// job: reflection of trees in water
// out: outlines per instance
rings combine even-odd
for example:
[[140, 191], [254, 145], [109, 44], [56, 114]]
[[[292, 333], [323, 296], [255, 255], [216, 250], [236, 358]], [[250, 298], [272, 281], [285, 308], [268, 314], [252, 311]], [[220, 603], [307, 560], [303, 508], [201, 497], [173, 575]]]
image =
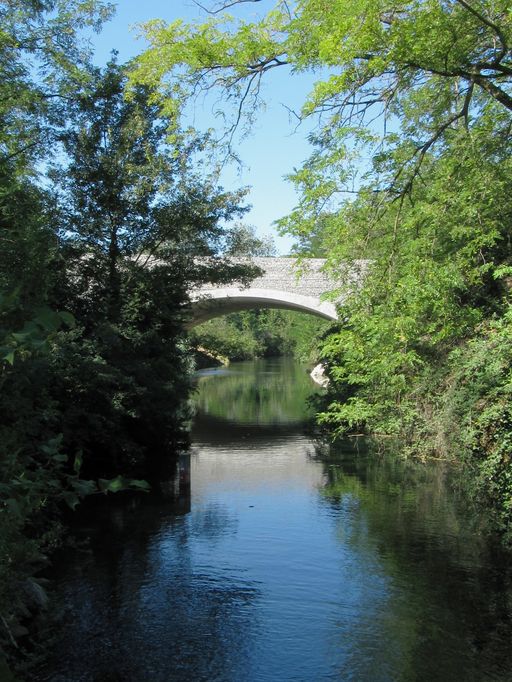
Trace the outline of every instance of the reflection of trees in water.
[[192, 511], [193, 517], [193, 523], [191, 524], [190, 535], [197, 538], [213, 541], [224, 538], [227, 535], [235, 535], [238, 527], [238, 518], [233, 514], [229, 514], [225, 506], [213, 502]]
[[509, 558], [481, 535], [467, 507], [454, 495], [453, 484], [456, 473], [441, 465], [424, 464], [394, 457], [363, 453], [355, 457], [354, 453], [332, 452], [325, 464], [326, 485], [321, 489], [321, 497], [337, 519], [339, 540], [370, 561], [377, 561], [396, 588], [390, 590], [388, 613], [381, 613], [379, 626], [396, 648], [397, 670], [402, 670], [402, 680], [475, 680], [486, 679], [509, 680], [512, 667], [510, 640], [512, 633], [512, 573]]
[[59, 602], [65, 610], [64, 622], [58, 624], [59, 636], [49, 660], [31, 679], [61, 679], [100, 680], [121, 679], [125, 682], [180, 680], [243, 679], [247, 671], [250, 641], [255, 627], [253, 604], [259, 597], [258, 585], [202, 567], [191, 553], [191, 538], [203, 540], [210, 545], [218, 538], [237, 532], [237, 520], [222, 504], [195, 509], [192, 515], [174, 516], [172, 504], [166, 508], [161, 502], [144, 499], [136, 502], [116, 503], [96, 510], [96, 519], [88, 521], [95, 530], [91, 538], [90, 551], [79, 561], [74, 557], [62, 564], [57, 589]]
[[305, 368], [288, 358], [279, 358], [253, 361], [233, 364], [228, 370], [224, 369], [218, 374], [207, 374], [199, 377], [198, 390], [195, 403], [200, 412], [235, 422], [273, 424], [302, 421], [307, 414], [307, 399], [316, 388]]
[[277, 441], [281, 442], [285, 439], [303, 434], [304, 430], [304, 422], [298, 421], [291, 421], [274, 424], [270, 423], [248, 423], [242, 424], [199, 412], [195, 417], [192, 433], [194, 443], [207, 444], [211, 446], [232, 446], [237, 448], [247, 446], [254, 448], [273, 447]]

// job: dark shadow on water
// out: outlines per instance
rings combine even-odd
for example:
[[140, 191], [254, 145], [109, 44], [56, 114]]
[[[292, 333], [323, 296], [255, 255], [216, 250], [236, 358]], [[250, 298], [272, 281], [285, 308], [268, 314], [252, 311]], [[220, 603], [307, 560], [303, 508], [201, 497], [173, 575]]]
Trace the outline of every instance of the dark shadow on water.
[[229, 446], [231, 444], [238, 444], [246, 442], [270, 443], [276, 439], [283, 439], [303, 434], [305, 429], [304, 422], [300, 421], [271, 424], [250, 422], [246, 423], [233, 421], [202, 413], [198, 413], [195, 418], [192, 434], [194, 443]]
[[52, 573], [53, 583], [60, 585], [58, 597], [59, 619], [47, 625], [50, 636], [52, 627], [59, 629], [58, 642], [43, 665], [32, 673], [31, 679], [56, 681], [103, 680], [143, 681], [233, 679], [244, 672], [246, 640], [258, 625], [251, 615], [251, 605], [258, 600], [259, 588], [252, 580], [228, 579], [197, 566], [190, 549], [191, 538], [208, 541], [227, 533], [234, 522], [223, 507], [208, 506], [191, 521], [182, 499], [159, 493], [134, 497], [120, 495], [85, 505], [75, 520], [75, 539], [81, 549], [62, 553]]

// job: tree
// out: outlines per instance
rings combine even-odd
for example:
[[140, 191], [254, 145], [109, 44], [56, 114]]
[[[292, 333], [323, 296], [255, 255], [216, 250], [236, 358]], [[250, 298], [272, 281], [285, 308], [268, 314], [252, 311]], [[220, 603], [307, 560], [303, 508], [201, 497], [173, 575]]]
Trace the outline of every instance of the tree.
[[[470, 126], [493, 102], [512, 112], [511, 80], [512, 76], [512, 21], [506, 0], [500, 2], [455, 0], [448, 2], [356, 2], [352, 0], [302, 0], [291, 3], [280, 0], [273, 9], [252, 23], [238, 21], [217, 9], [206, 23], [189, 27], [179, 20], [167, 26], [158, 20], [145, 25], [145, 33], [151, 47], [137, 59], [133, 79], [158, 86], [170, 77], [174, 87], [172, 100], [166, 100], [168, 111], [178, 119], [186, 100], [213, 88], [235, 105], [228, 129], [228, 140], [245, 115], [249, 124], [255, 118], [260, 100], [261, 78], [275, 68], [288, 68], [295, 77], [309, 70], [318, 71], [320, 77], [298, 117], [320, 116], [319, 132], [311, 138], [326, 156], [322, 165], [319, 151], [312, 159], [331, 180], [322, 191], [324, 200], [340, 189], [351, 189], [352, 174], [345, 169], [354, 148], [346, 142], [352, 136], [357, 144], [383, 149], [396, 146], [398, 126], [400, 143], [408, 142], [400, 164], [382, 177], [382, 187], [404, 192], [415, 177], [426, 154], [442, 143], [449, 131], [460, 125]], [[507, 131], [508, 118], [497, 121], [497, 130]], [[376, 136], [375, 119], [382, 120], [382, 134]], [[340, 176], [340, 161], [345, 167]], [[242, 3], [230, 2], [229, 8]]]
[[73, 92], [82, 77], [82, 68], [87, 60], [89, 52], [79, 34], [86, 27], [97, 31], [112, 12], [113, 5], [96, 0], [90, 2], [55, 0], [9, 0], [0, 7], [0, 71], [2, 75], [0, 87], [0, 164], [13, 163], [20, 169], [30, 167], [31, 162], [52, 153], [51, 141], [52, 124], [62, 118], [62, 105]]
[[[299, 206], [281, 222], [281, 229], [298, 237], [307, 253], [312, 247], [326, 252], [332, 269], [362, 257], [370, 262], [363, 288], [345, 304], [347, 345], [333, 337], [329, 353], [343, 349], [353, 358], [348, 381], [373, 402], [393, 410], [428, 354], [442, 342], [458, 338], [501, 305], [499, 279], [510, 262], [507, 203], [509, 140], [512, 121], [510, 104], [512, 20], [507, 2], [461, 0], [399, 3], [305, 0], [280, 3], [253, 23], [238, 22], [222, 13], [197, 26], [152, 22], [145, 27], [151, 46], [138, 60], [132, 78], [159, 85], [181, 74], [171, 111], [178, 119], [182, 106], [194, 93], [215, 88], [236, 104], [233, 125], [239, 125], [246, 107], [251, 118], [259, 101], [261, 77], [276, 68], [288, 68], [294, 76], [313, 69], [320, 77], [299, 116], [319, 116], [317, 129], [310, 137], [315, 149], [304, 165], [290, 176], [300, 191]], [[345, 382], [346, 365], [338, 353], [335, 364]], [[390, 393], [381, 399], [377, 388], [385, 380]], [[362, 405], [360, 422], [375, 411]], [[367, 379], [369, 370], [375, 370], [374, 380]], [[361, 166], [360, 154], [370, 154]]]
[[194, 280], [193, 257], [214, 255], [223, 240], [223, 231], [218, 223], [241, 211], [238, 206], [241, 195], [222, 193], [191, 172], [192, 158], [201, 141], [197, 141], [185, 148], [172, 148], [165, 142], [167, 121], [160, 118], [158, 107], [150, 102], [148, 88], [141, 87], [130, 101], [124, 100], [125, 69], [112, 60], [103, 74], [98, 70], [94, 71], [70, 108], [71, 123], [61, 137], [65, 151], [71, 160], [67, 166], [54, 171], [63, 206], [61, 232], [65, 245], [75, 251], [80, 261], [79, 271], [93, 270], [100, 289], [99, 297], [110, 304], [105, 313], [114, 322], [119, 301], [121, 268], [145, 266], [172, 257], [187, 260], [188, 280]]
[[[61, 279], [54, 291], [60, 306], [73, 313], [80, 328], [68, 333], [55, 357], [55, 370], [61, 378], [55, 388], [57, 395], [67, 397], [75, 403], [64, 415], [65, 443], [71, 448], [84, 450], [84, 468], [104, 475], [136, 468], [142, 475], [159, 456], [172, 454], [187, 412], [186, 397], [190, 388], [190, 365], [183, 330], [190, 287], [207, 279], [222, 281], [247, 272], [242, 266], [232, 266], [216, 256], [225, 243], [223, 222], [244, 212], [238, 203], [241, 195], [225, 193], [190, 171], [198, 141], [185, 147], [170, 146], [166, 141], [167, 122], [160, 117], [158, 107], [149, 101], [150, 90], [142, 85], [128, 102], [124, 97], [125, 69], [113, 59], [104, 70], [91, 69], [70, 110], [70, 121], [60, 137], [69, 162], [53, 171], [60, 209], [60, 236], [62, 244]], [[197, 256], [206, 257], [198, 265]]]
[[[29, 595], [44, 593], [34, 577], [61, 537], [60, 507], [75, 507], [82, 495], [145, 485], [120, 474], [151, 476], [158, 459], [174, 457], [187, 412], [191, 364], [182, 326], [190, 286], [207, 278], [220, 281], [248, 275], [248, 269], [227, 264], [217, 256], [225, 241], [222, 221], [241, 214], [239, 195], [225, 193], [190, 171], [193, 151], [201, 141], [179, 149], [165, 144], [165, 124], [142, 86], [130, 102], [123, 100], [124, 69], [112, 61], [104, 71], [92, 67], [80, 50], [75, 35], [97, 3], [12, 3], [1, 11], [6, 32], [1, 35], [6, 80], [0, 87], [25, 94], [19, 102], [3, 101], [0, 108], [6, 124], [0, 144], [0, 231], [0, 412], [0, 510], [3, 521], [0, 530], [0, 646], [13, 643], [19, 618], [33, 608]], [[32, 80], [34, 64], [40, 61], [44, 72]], [[25, 53], [14, 49], [24, 35]], [[27, 138], [16, 138], [16, 126], [23, 128]], [[207, 256], [205, 264], [195, 262], [196, 255]], [[27, 54], [36, 61], [25, 64]]]
[[260, 238], [256, 236], [254, 228], [250, 226], [239, 223], [232, 228], [227, 235], [227, 243], [225, 251], [226, 255], [237, 258], [242, 257], [270, 257], [276, 255], [276, 246], [271, 236]]
[[0, 667], [6, 675], [2, 652], [14, 643], [20, 620], [44, 601], [45, 592], [34, 576], [47, 562], [47, 554], [55, 548], [61, 529], [56, 513], [58, 507], [67, 502], [72, 506], [92, 487], [79, 479], [77, 458], [75, 470], [60, 446], [62, 438], [54, 428], [59, 407], [51, 394], [52, 373], [49, 368], [53, 347], [61, 327], [72, 322], [71, 316], [53, 311], [48, 306], [53, 283], [52, 266], [59, 248], [53, 224], [53, 203], [51, 195], [40, 180], [44, 164], [53, 154], [56, 128], [62, 121], [63, 105], [74, 86], [87, 52], [78, 34], [87, 26], [98, 28], [110, 10], [102, 2], [10, 0], [0, 6], [0, 414], [0, 516]]
[[85, 3], [74, 0], [65, 3], [61, 0], [29, 1], [9, 0], [0, 7], [0, 283], [0, 291], [7, 292], [18, 291], [18, 304], [29, 308], [42, 305], [46, 300], [50, 259], [54, 257], [57, 246], [53, 222], [51, 197], [38, 180], [43, 163], [54, 155], [56, 130], [62, 122], [68, 97], [81, 80], [88, 53], [85, 42], [79, 38], [80, 31], [87, 27], [98, 30], [111, 11], [111, 6], [95, 0]]

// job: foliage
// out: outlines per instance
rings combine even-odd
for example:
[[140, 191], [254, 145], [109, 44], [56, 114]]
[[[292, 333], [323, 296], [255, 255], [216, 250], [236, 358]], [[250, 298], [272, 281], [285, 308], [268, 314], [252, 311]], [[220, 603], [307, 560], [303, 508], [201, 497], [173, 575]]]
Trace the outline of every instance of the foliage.
[[[411, 452], [463, 458], [474, 493], [492, 509], [499, 530], [508, 532], [511, 524], [509, 442], [507, 334], [511, 259], [510, 227], [512, 92], [512, 25], [509, 4], [504, 1], [372, 2], [301, 0], [280, 3], [249, 23], [217, 11], [201, 25], [150, 23], [144, 28], [151, 47], [137, 60], [131, 81], [175, 87], [169, 110], [176, 125], [189, 97], [216, 89], [226, 105], [234, 105], [226, 139], [231, 144], [234, 127], [255, 121], [262, 77], [276, 68], [288, 68], [292, 76], [313, 70], [319, 78], [298, 116], [315, 118], [310, 158], [289, 176], [301, 194], [297, 208], [280, 224], [282, 230], [297, 237], [301, 251], [309, 255], [326, 254], [333, 271], [364, 261], [359, 286], [346, 288], [340, 326], [324, 340], [322, 352], [332, 381], [320, 410], [320, 421], [334, 434], [362, 431], [403, 438]], [[482, 360], [492, 349], [493, 362]]]
[[88, 57], [85, 41], [80, 40], [80, 33], [87, 28], [99, 30], [103, 21], [112, 14], [112, 5], [96, 0], [43, 0], [9, 0], [0, 7], [0, 120], [0, 163], [1, 175], [5, 174], [7, 169], [14, 173], [33, 170], [33, 161], [47, 157], [54, 139], [52, 129], [54, 123], [63, 119], [62, 105], [83, 77], [82, 68]]
[[210, 320], [196, 327], [191, 334], [191, 342], [195, 347], [200, 346], [209, 350], [213, 350], [233, 361], [251, 359], [260, 357], [293, 356], [304, 362], [316, 362], [318, 344], [322, 335], [330, 324], [308, 314], [276, 309], [257, 309], [228, 314], [224, 317]]
[[245, 313], [238, 313], [210, 320], [194, 328], [191, 333], [191, 343], [195, 348], [200, 347], [217, 353], [232, 361], [251, 359], [263, 356], [263, 349], [250, 329], [243, 325], [237, 325], [235, 321], [240, 319]]
[[512, 469], [510, 465], [512, 429], [511, 400], [512, 380], [510, 357], [512, 350], [512, 318], [510, 305], [506, 305], [503, 316], [490, 319], [479, 325], [471, 340], [451, 350], [436, 386], [442, 389], [436, 391], [431, 401], [433, 408], [429, 422], [422, 425], [426, 434], [432, 430], [432, 421], [435, 426], [434, 434], [428, 438], [429, 443], [436, 437], [439, 450], [448, 451], [456, 447], [467, 466], [466, 484], [476, 505], [490, 514], [494, 525], [504, 536], [508, 542], [512, 541], [511, 513], [512, 509]]
[[[0, 648], [7, 644], [16, 647], [16, 637], [25, 632], [18, 621], [44, 605], [47, 598], [36, 573], [46, 561], [46, 552], [54, 547], [59, 538], [61, 525], [54, 513], [58, 504], [84, 494], [81, 481], [59, 448], [61, 436], [47, 423], [57, 409], [48, 392], [49, 375], [48, 362], [51, 348], [60, 327], [74, 323], [70, 314], [56, 312], [47, 306], [52, 282], [51, 265], [57, 252], [58, 242], [52, 225], [53, 203], [50, 195], [37, 180], [39, 164], [52, 153], [53, 129], [61, 114], [61, 102], [65, 100], [63, 76], [77, 71], [85, 55], [77, 35], [86, 26], [98, 27], [109, 9], [100, 2], [21, 2], [14, 0], [0, 7], [0, 390], [0, 607]], [[2, 660], [2, 675], [10, 676]]]
[[[320, 133], [312, 138], [320, 143], [322, 151], [312, 158], [314, 162], [329, 163], [334, 172], [324, 169], [331, 182], [318, 190], [328, 198], [340, 183], [339, 166], [349, 161], [348, 135], [365, 144], [373, 140], [367, 123], [377, 115], [389, 121], [391, 130], [400, 125], [409, 142], [409, 150], [403, 162], [401, 183], [408, 182], [417, 170], [417, 163], [428, 151], [458, 121], [469, 117], [469, 112], [483, 111], [490, 101], [498, 102], [510, 110], [512, 105], [510, 93], [512, 24], [507, 0], [492, 3], [487, 0], [469, 3], [465, 0], [421, 2], [355, 2], [351, 0], [298, 0], [291, 3], [279, 0], [272, 9], [249, 23], [218, 11], [203, 24], [187, 25], [179, 20], [168, 25], [160, 21], [149, 22], [142, 28], [151, 46], [137, 59], [132, 81], [161, 86], [171, 79], [173, 98], [165, 98], [165, 106], [177, 124], [187, 99], [215, 88], [224, 98], [224, 104], [234, 102], [232, 120], [227, 124], [230, 132], [240, 123], [241, 113], [245, 112], [249, 125], [257, 118], [262, 76], [276, 68], [287, 68], [295, 75], [314, 69], [320, 78], [302, 107], [301, 117], [322, 114]], [[411, 113], [422, 119], [419, 129], [409, 124]], [[385, 145], [393, 145], [397, 136], [391, 132], [386, 136]], [[341, 178], [351, 179], [345, 169]], [[230, 7], [241, 4], [235, 0]]]
[[187, 414], [185, 399], [190, 387], [190, 363], [182, 330], [189, 286], [206, 278], [229, 278], [231, 270], [216, 259], [213, 265], [196, 265], [195, 256], [213, 256], [225, 240], [220, 224], [239, 212], [238, 197], [201, 183], [191, 170], [194, 147], [170, 149], [165, 139], [166, 121], [160, 119], [158, 109], [148, 101], [149, 93], [143, 86], [129, 102], [124, 99], [125, 70], [113, 59], [104, 71], [91, 69], [85, 86], [77, 94], [66, 130], [60, 135], [69, 161], [53, 171], [59, 198], [62, 249], [61, 276], [54, 289], [55, 301], [75, 315], [80, 327], [63, 337], [53, 357], [53, 370], [58, 379], [54, 392], [63, 401], [65, 442], [70, 448], [84, 451], [84, 469], [111, 475], [118, 470], [148, 467], [149, 458], [172, 452]]
[[499, 141], [489, 141], [488, 121], [468, 139], [463, 134], [454, 137], [450, 154], [432, 164], [423, 184], [414, 191], [414, 203], [391, 206], [386, 216], [373, 226], [370, 220], [373, 209], [371, 200], [363, 197], [333, 216], [329, 237], [338, 258], [354, 256], [349, 250], [360, 251], [366, 239], [371, 245], [366, 252], [374, 260], [360, 293], [352, 298], [347, 324], [329, 339], [324, 349], [327, 358], [336, 362], [332, 375], [348, 405], [331, 411], [341, 425], [344, 411], [354, 401], [350, 394], [357, 394], [359, 407], [365, 412], [360, 421], [365, 422], [371, 414], [375, 417], [374, 428], [407, 433], [410, 409], [414, 411], [418, 396], [414, 382], [421, 381], [431, 365], [439, 363], [460, 340], [470, 336], [478, 323], [488, 315], [500, 310], [505, 292], [499, 274], [510, 258], [507, 230], [511, 212], [507, 198], [511, 188], [509, 159]]
[[271, 257], [276, 255], [276, 246], [271, 236], [260, 238], [256, 236], [255, 230], [252, 226], [241, 223], [237, 223], [231, 229], [227, 230], [227, 247], [224, 251], [227, 256], [236, 257]]
[[[28, 633], [23, 622], [46, 603], [45, 589], [37, 574], [62, 538], [62, 507], [74, 508], [84, 495], [148, 487], [137, 475], [147, 476], [157, 457], [172, 455], [188, 412], [185, 399], [190, 388], [191, 363], [182, 329], [190, 285], [208, 280], [221, 281], [250, 276], [250, 270], [218, 257], [229, 244], [222, 225], [244, 211], [238, 207], [242, 194], [225, 193], [199, 174], [193, 153], [201, 148], [201, 139], [171, 148], [165, 141], [166, 124], [143, 86], [128, 103], [123, 99], [124, 69], [113, 60], [104, 71], [92, 67], [77, 35], [86, 26], [97, 27], [109, 10], [101, 2], [50, 2], [9, 2], [0, 9], [1, 132], [0, 137], [0, 516], [0, 646], [16, 649], [18, 636]], [[200, 265], [194, 261], [195, 255], [207, 256]]]
[[[63, 433], [53, 433], [52, 425], [59, 405], [51, 398], [48, 380], [50, 359], [53, 345], [61, 327], [75, 324], [69, 313], [57, 313], [47, 308], [40, 308], [17, 332], [0, 327], [1, 364], [0, 369], [0, 403], [2, 414], [0, 430], [0, 615], [2, 622], [0, 641], [14, 642], [16, 636], [25, 632], [19, 621], [46, 605], [47, 597], [44, 582], [34, 576], [48, 563], [48, 555], [60, 542], [62, 529], [58, 511], [65, 505], [73, 509], [85, 495], [122, 489], [148, 487], [144, 482], [117, 478], [113, 480], [86, 480], [81, 477], [82, 453], [77, 452], [71, 460], [63, 450]], [[7, 317], [6, 312], [15, 300], [1, 300], [0, 325]]]

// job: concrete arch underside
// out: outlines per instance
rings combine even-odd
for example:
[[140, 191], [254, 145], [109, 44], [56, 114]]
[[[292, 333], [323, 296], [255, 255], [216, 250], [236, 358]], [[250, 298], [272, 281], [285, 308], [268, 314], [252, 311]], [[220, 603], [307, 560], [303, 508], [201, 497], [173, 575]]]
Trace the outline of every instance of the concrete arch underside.
[[309, 313], [325, 319], [338, 320], [335, 304], [328, 301], [321, 301], [319, 297], [300, 294], [277, 290], [252, 288], [242, 289], [226, 287], [200, 291], [193, 298], [191, 302], [191, 319], [187, 325], [189, 329], [216, 317], [243, 310], [259, 308], [277, 308]]

